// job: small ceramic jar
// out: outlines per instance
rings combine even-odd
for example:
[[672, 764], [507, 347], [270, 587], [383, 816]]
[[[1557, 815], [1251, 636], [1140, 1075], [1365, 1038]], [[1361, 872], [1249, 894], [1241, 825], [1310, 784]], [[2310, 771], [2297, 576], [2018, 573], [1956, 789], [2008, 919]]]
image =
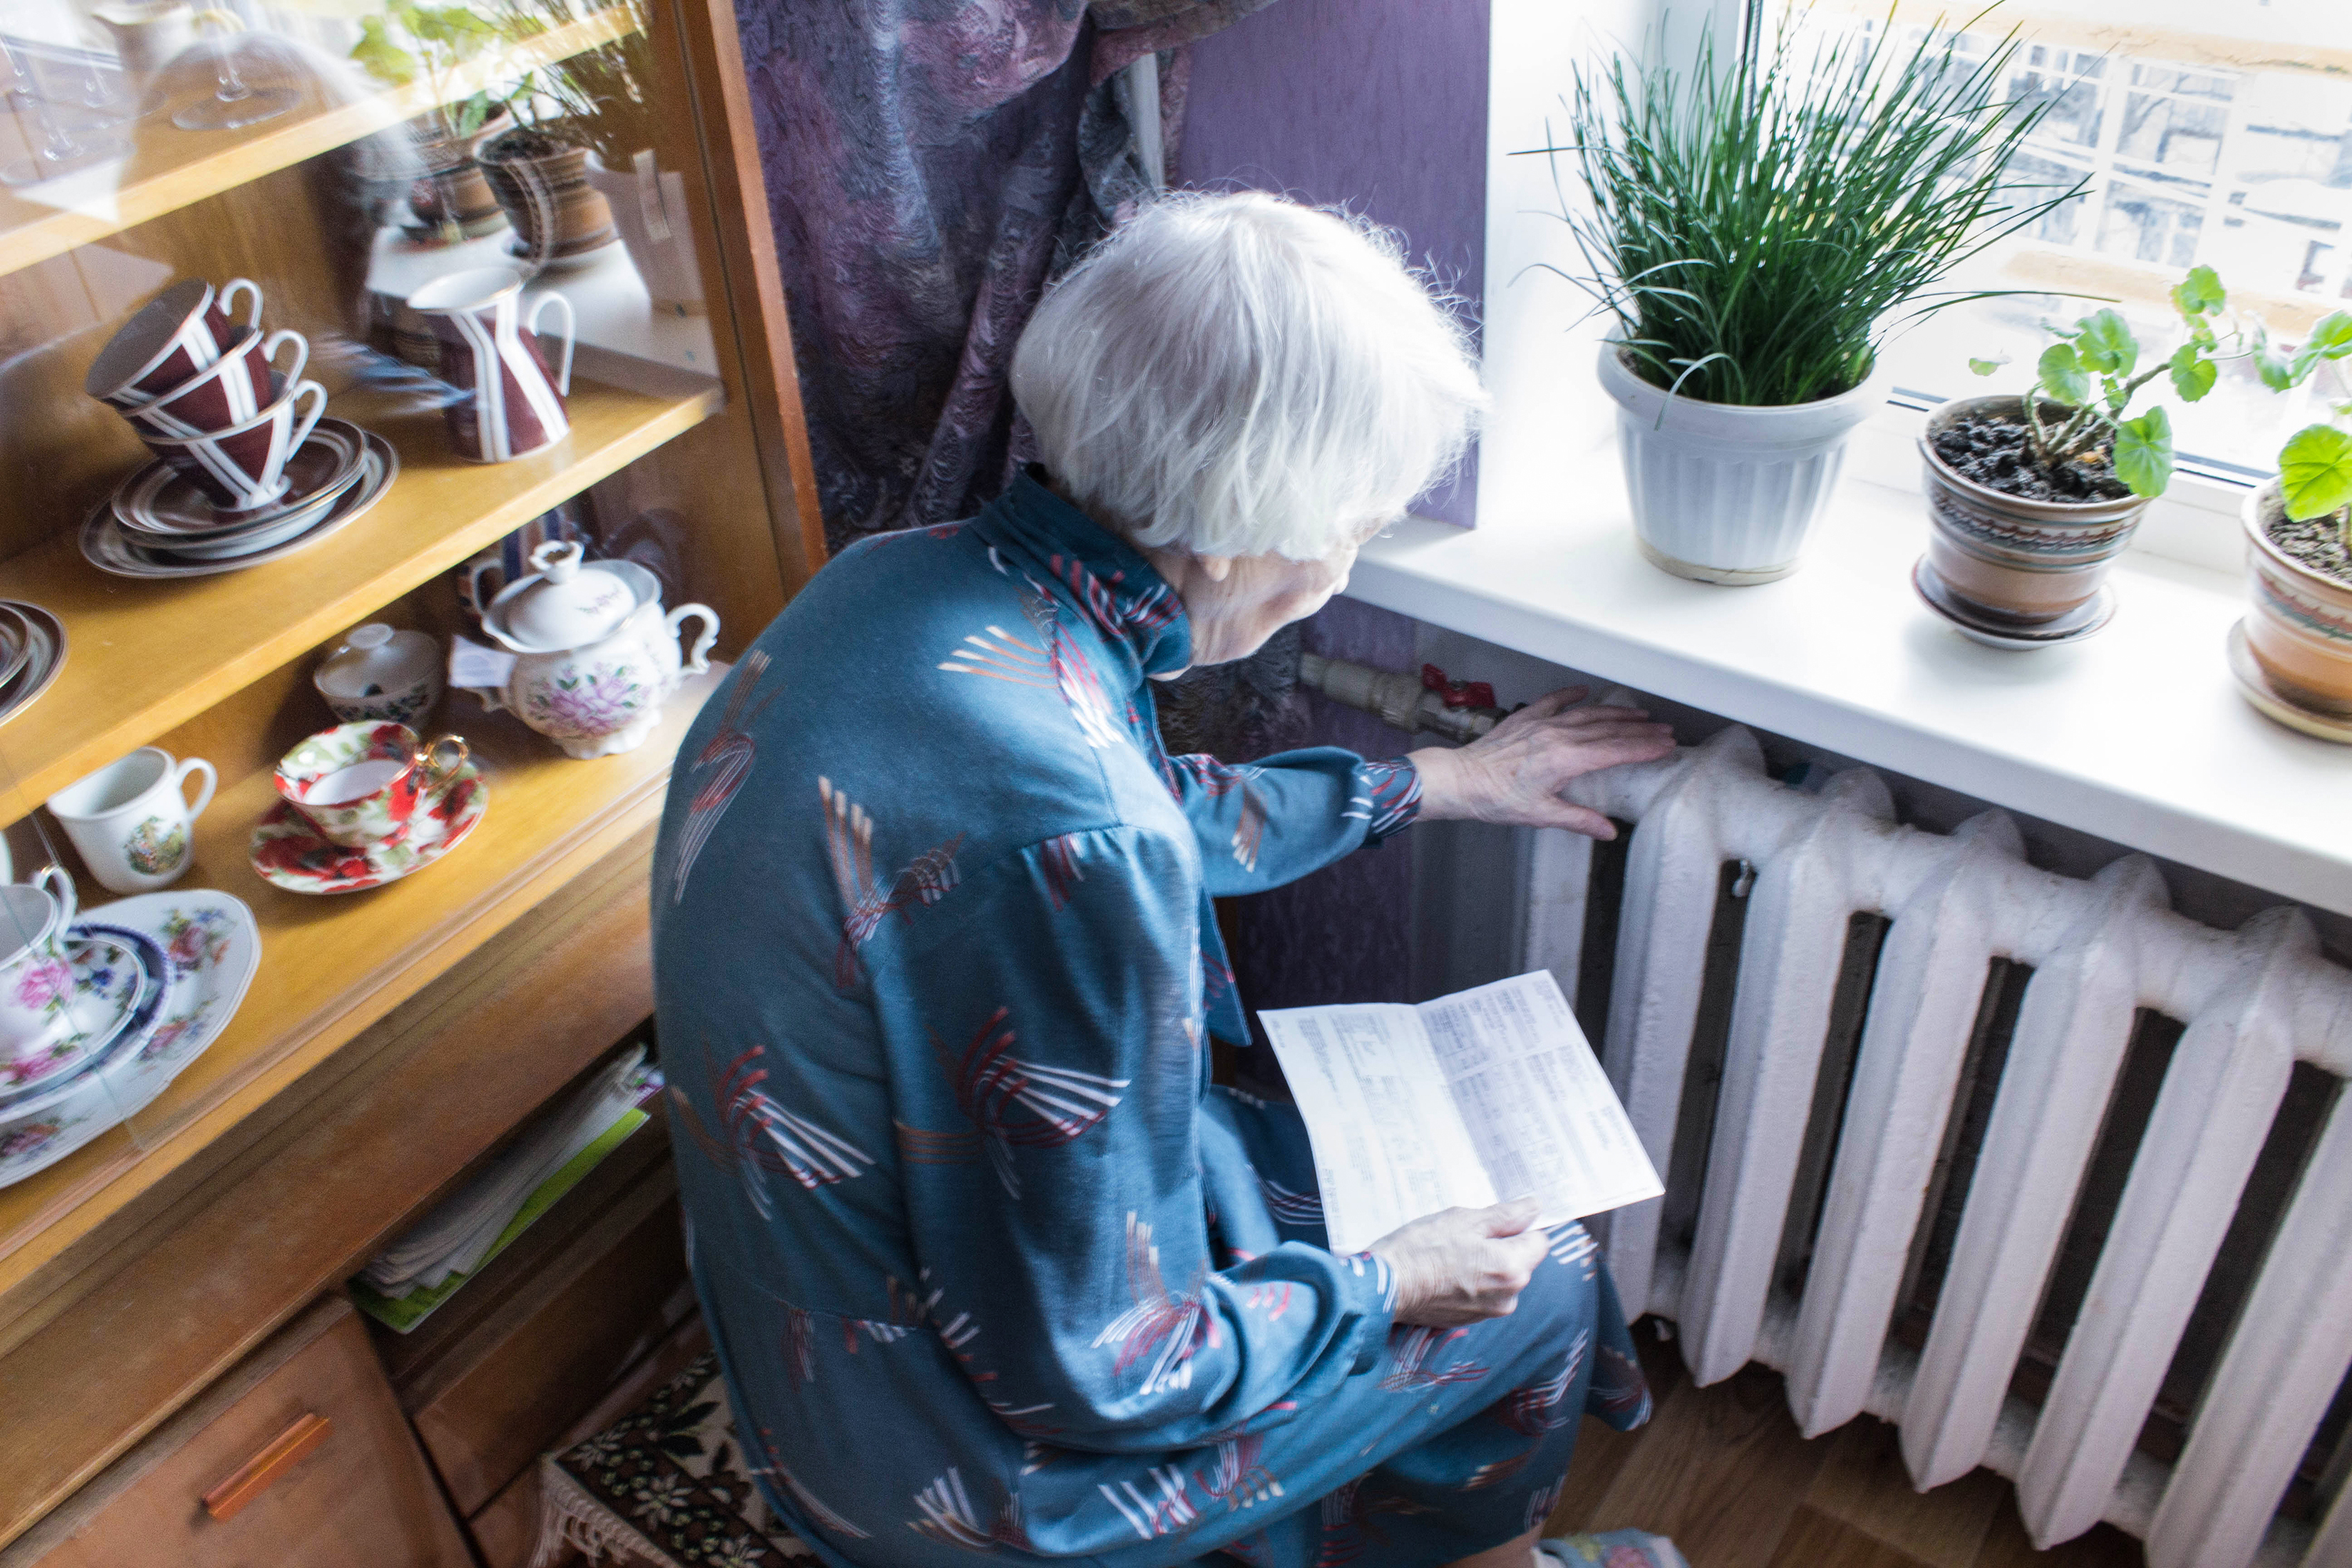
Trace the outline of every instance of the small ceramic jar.
[[439, 639], [415, 630], [396, 630], [383, 624], [372, 623], [356, 627], [314, 672], [314, 686], [341, 722], [391, 722], [415, 725], [431, 713], [442, 695], [444, 681]]

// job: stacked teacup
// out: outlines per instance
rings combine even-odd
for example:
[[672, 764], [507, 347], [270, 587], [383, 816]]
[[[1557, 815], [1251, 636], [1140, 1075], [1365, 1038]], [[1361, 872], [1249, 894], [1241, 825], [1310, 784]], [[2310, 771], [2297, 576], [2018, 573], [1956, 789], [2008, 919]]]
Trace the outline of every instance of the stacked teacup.
[[[236, 279], [218, 290], [203, 279], [176, 283], [138, 311], [101, 351], [86, 377], [86, 391], [121, 412], [156, 460], [127, 478], [110, 499], [108, 522], [133, 550], [163, 552], [162, 561], [226, 562], [282, 545], [323, 521], [362, 474], [364, 448], [358, 431], [337, 421], [318, 432], [328, 397], [320, 383], [300, 379], [308, 357], [308, 342], [290, 328], [266, 332], [261, 325], [262, 290], [248, 279]], [[234, 312], [241, 295], [250, 300], [241, 322]]]

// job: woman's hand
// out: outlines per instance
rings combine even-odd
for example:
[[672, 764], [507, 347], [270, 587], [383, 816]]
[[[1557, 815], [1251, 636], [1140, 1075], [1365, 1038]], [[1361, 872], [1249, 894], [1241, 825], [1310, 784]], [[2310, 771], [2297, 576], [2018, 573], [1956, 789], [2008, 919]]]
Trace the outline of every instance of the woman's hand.
[[1462, 748], [1427, 748], [1409, 753], [1422, 781], [1421, 817], [1427, 820], [1467, 819], [1513, 826], [1563, 828], [1601, 840], [1614, 837], [1614, 827], [1601, 813], [1561, 800], [1559, 792], [1576, 777], [1612, 766], [1654, 761], [1671, 754], [1675, 745], [1669, 726], [1648, 721], [1642, 710], [1619, 707], [1572, 708], [1589, 690], [1581, 687], [1554, 690], [1505, 719], [1492, 731]]
[[1451, 1327], [1510, 1314], [1549, 1244], [1546, 1232], [1532, 1228], [1540, 1208], [1531, 1196], [1482, 1209], [1451, 1208], [1411, 1223], [1372, 1245], [1370, 1250], [1385, 1259], [1397, 1278], [1398, 1294], [1393, 1318], [1396, 1323]]

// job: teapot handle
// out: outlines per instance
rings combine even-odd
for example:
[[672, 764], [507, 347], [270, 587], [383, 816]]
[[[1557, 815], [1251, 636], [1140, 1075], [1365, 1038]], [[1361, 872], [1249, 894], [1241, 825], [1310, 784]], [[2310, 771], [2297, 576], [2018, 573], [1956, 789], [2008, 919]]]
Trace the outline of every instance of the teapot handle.
[[671, 610], [666, 617], [665, 624], [671, 637], [678, 636], [682, 622], [688, 618], [699, 618], [704, 624], [688, 654], [682, 674], [698, 674], [705, 672], [709, 667], [708, 656], [719, 634], [719, 619], [714, 609], [700, 604], [688, 604]]

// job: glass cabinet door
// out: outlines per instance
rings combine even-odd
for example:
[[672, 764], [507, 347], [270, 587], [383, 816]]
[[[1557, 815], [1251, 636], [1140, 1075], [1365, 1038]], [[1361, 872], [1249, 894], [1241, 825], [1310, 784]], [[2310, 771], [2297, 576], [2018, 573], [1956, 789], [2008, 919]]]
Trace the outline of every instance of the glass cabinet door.
[[109, 1193], [134, 1191], [423, 986], [567, 879], [645, 837], [694, 708], [814, 564], [754, 382], [774, 374], [729, 306], [728, 261], [765, 213], [714, 193], [705, 117], [719, 96], [671, 0], [13, 0], [0, 24], [0, 815], [10, 856], [0, 900], [0, 1289], [16, 1244]]

